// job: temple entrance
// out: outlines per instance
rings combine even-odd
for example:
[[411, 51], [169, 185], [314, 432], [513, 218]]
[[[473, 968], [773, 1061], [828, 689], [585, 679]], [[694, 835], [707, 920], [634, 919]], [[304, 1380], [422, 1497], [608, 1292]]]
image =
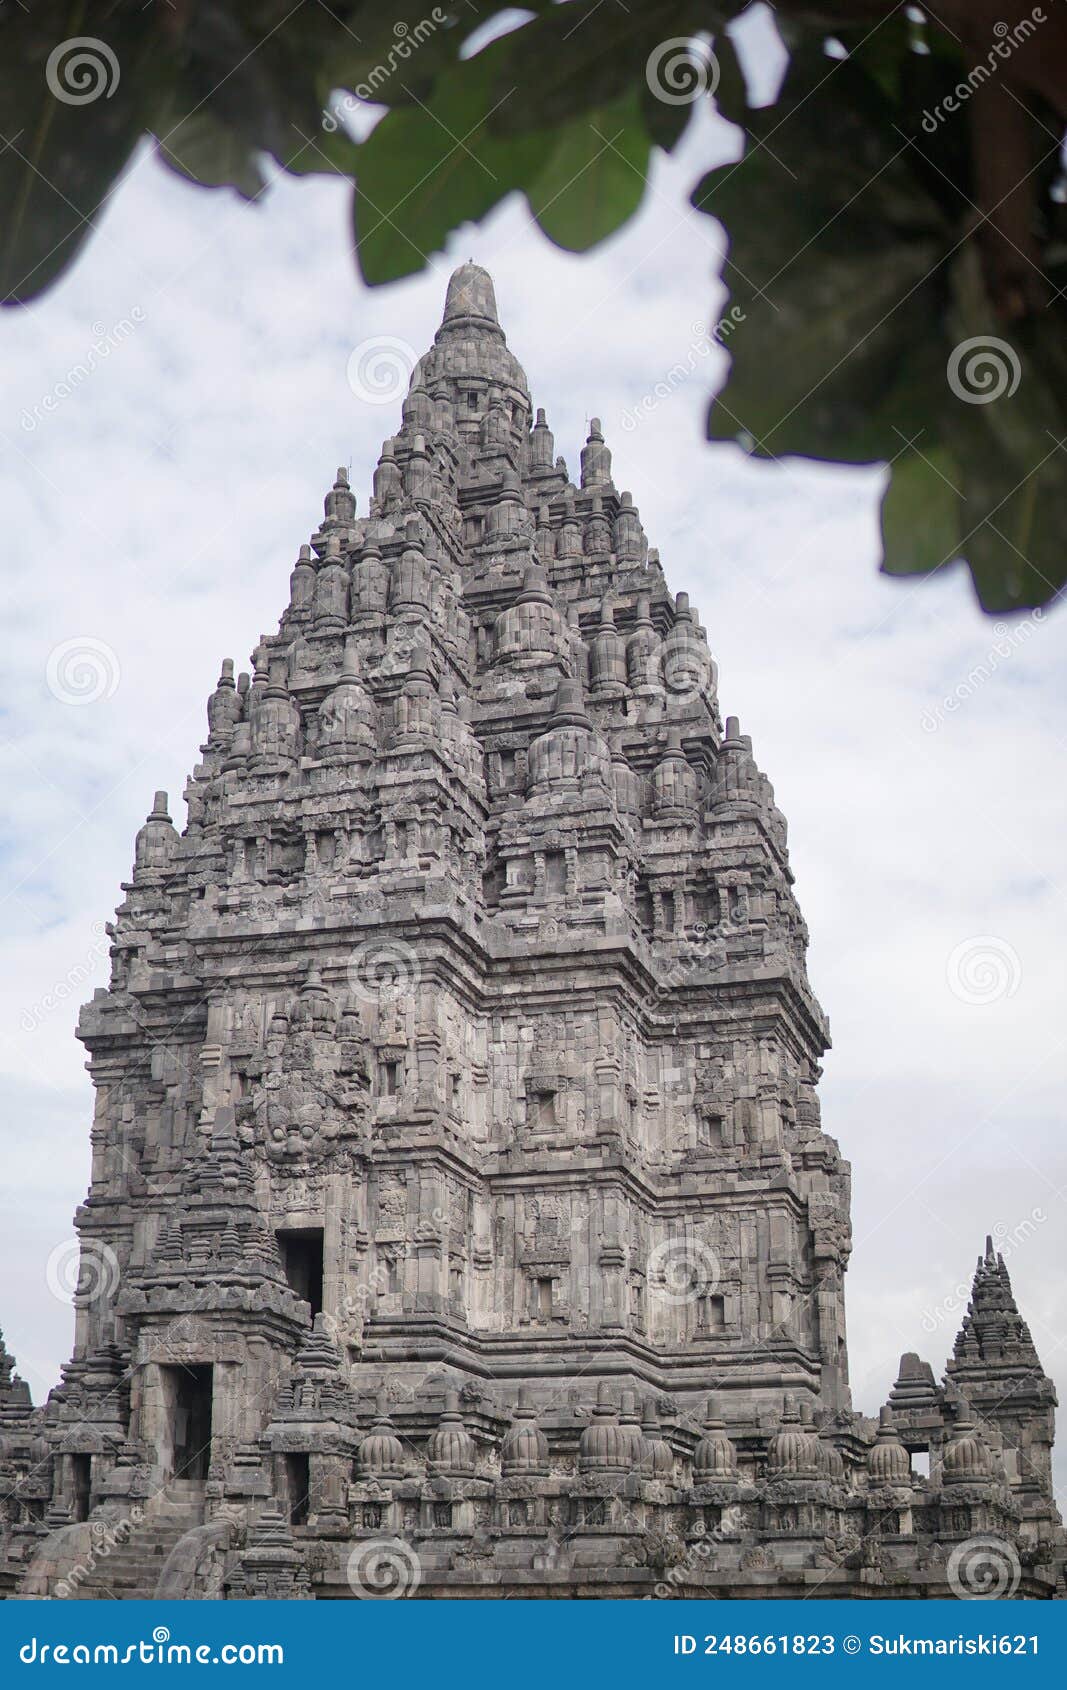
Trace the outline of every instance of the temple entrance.
[[290, 1453], [285, 1456], [285, 1464], [290, 1523], [295, 1526], [303, 1525], [308, 1521], [310, 1481], [309, 1476], [309, 1455], [299, 1453]]
[[173, 1470], [175, 1478], [193, 1480], [207, 1479], [211, 1450], [212, 1420], [213, 1370], [212, 1365], [170, 1366], [162, 1370], [168, 1377], [171, 1412]]
[[291, 1289], [310, 1304], [313, 1319], [323, 1309], [324, 1245], [322, 1228], [279, 1230], [276, 1235], [281, 1253], [285, 1275]]
[[75, 1454], [71, 1456], [72, 1480], [72, 1513], [75, 1522], [83, 1522], [89, 1519], [91, 1491], [91, 1470], [92, 1456], [88, 1454]]

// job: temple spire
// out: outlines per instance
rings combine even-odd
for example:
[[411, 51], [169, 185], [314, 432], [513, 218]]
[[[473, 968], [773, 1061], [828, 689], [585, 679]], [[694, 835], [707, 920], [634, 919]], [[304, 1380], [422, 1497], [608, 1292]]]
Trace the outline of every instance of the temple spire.
[[494, 284], [488, 272], [471, 260], [459, 265], [451, 275], [447, 289], [442, 322], [446, 324], [457, 319], [481, 319], [499, 326]]

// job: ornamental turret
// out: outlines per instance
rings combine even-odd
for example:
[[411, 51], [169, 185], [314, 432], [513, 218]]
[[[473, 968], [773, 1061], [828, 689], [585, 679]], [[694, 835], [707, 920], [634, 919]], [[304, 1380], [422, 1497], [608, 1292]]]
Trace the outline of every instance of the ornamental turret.
[[347, 469], [342, 465], [337, 471], [335, 481], [324, 502], [324, 528], [338, 528], [347, 529], [355, 519], [356, 501], [350, 487]]
[[428, 391], [419, 384], [413, 384], [402, 402], [403, 432], [412, 436], [419, 434], [432, 435], [436, 427], [436, 415], [434, 403]]
[[682, 746], [680, 729], [672, 726], [667, 733], [667, 741], [663, 754], [652, 775], [653, 810], [657, 819], [665, 821], [684, 821], [690, 818], [698, 807], [700, 790], [699, 778], [686, 757]]
[[428, 1439], [426, 1450], [427, 1466], [431, 1472], [448, 1477], [460, 1477], [473, 1473], [476, 1453], [474, 1443], [464, 1424], [460, 1410], [460, 1398], [456, 1391], [448, 1391], [437, 1426]]
[[706, 1484], [737, 1478], [736, 1451], [727, 1433], [716, 1398], [708, 1397], [702, 1435], [695, 1449], [693, 1459], [693, 1476], [695, 1484]]
[[229, 741], [236, 723], [241, 717], [241, 702], [237, 694], [233, 659], [223, 659], [220, 676], [214, 692], [208, 702], [207, 715], [210, 741], [215, 744], [223, 744]]
[[613, 539], [615, 552], [620, 562], [643, 562], [648, 549], [638, 510], [634, 505], [630, 491], [622, 491], [614, 523]]
[[534, 425], [529, 437], [527, 453], [527, 466], [531, 474], [554, 473], [555, 444], [553, 435], [546, 421], [546, 414], [544, 408], [538, 408]]
[[319, 707], [317, 751], [319, 756], [336, 761], [373, 753], [377, 748], [377, 708], [359, 673], [359, 656], [356, 642], [349, 640], [346, 644], [340, 679]]
[[532, 562], [526, 568], [521, 589], [513, 603], [496, 618], [493, 634], [494, 659], [497, 663], [546, 662], [558, 661], [566, 652], [569, 644], [568, 624], [553, 601], [544, 572], [539, 564]]
[[537, 1414], [531, 1402], [528, 1390], [524, 1386], [520, 1391], [517, 1405], [511, 1426], [504, 1437], [501, 1449], [501, 1469], [504, 1477], [527, 1477], [547, 1475], [549, 1468], [549, 1448], [547, 1438], [538, 1423]]
[[601, 1381], [591, 1421], [584, 1427], [579, 1440], [578, 1468], [581, 1473], [625, 1472], [630, 1470], [633, 1444], [632, 1436], [619, 1425], [618, 1411], [611, 1398], [611, 1388], [607, 1381]]
[[650, 696], [662, 691], [660, 667], [660, 655], [661, 642], [650, 615], [650, 598], [642, 594], [637, 601], [635, 625], [627, 642], [626, 657], [628, 685], [639, 696]]
[[609, 599], [605, 598], [601, 604], [599, 625], [590, 647], [590, 669], [591, 689], [594, 694], [607, 697], [618, 697], [625, 693], [627, 685], [627, 644], [616, 628], [613, 608]]
[[497, 547], [509, 547], [524, 539], [530, 532], [530, 516], [522, 496], [520, 481], [515, 471], [510, 468], [504, 472], [499, 496], [489, 507], [486, 517], [484, 535], [484, 541]]
[[341, 549], [341, 539], [335, 531], [327, 536], [325, 551], [316, 575], [314, 599], [314, 621], [316, 629], [322, 631], [344, 629], [348, 619], [348, 597], [349, 573]]
[[948, 1484], [986, 1482], [992, 1476], [992, 1466], [988, 1448], [969, 1405], [960, 1398], [958, 1415], [949, 1441], [943, 1452], [941, 1470], [942, 1482]]
[[817, 1437], [804, 1429], [795, 1398], [788, 1393], [784, 1400], [779, 1427], [769, 1441], [767, 1451], [767, 1478], [816, 1478], [819, 1472]]
[[400, 498], [403, 490], [403, 479], [395, 457], [394, 441], [390, 439], [383, 444], [381, 455], [373, 479], [373, 491], [375, 514], [380, 516], [386, 514]]
[[674, 623], [663, 643], [661, 657], [663, 681], [668, 694], [686, 696], [714, 686], [714, 670], [706, 644], [701, 638], [691, 610], [687, 593], [681, 592], [676, 595]]
[[676, 1469], [676, 1461], [674, 1453], [662, 1430], [654, 1398], [648, 1396], [645, 1400], [641, 1423], [644, 1445], [644, 1471], [650, 1479], [665, 1482], [673, 1482]]
[[395, 615], [409, 614], [424, 617], [430, 609], [432, 568], [422, 548], [419, 520], [413, 517], [407, 524], [404, 549], [393, 569], [389, 598], [389, 609]]
[[251, 726], [251, 749], [254, 768], [266, 771], [293, 765], [298, 755], [299, 739], [299, 711], [290, 698], [287, 682], [285, 659], [275, 658], [270, 661], [269, 679], [255, 710]]
[[170, 869], [180, 849], [179, 837], [172, 824], [168, 808], [168, 796], [166, 791], [158, 790], [155, 794], [153, 806], [144, 823], [136, 835], [134, 861], [134, 879], [137, 884], [158, 878]]
[[299, 622], [309, 621], [313, 617], [316, 574], [316, 565], [311, 546], [306, 543], [300, 546], [299, 554], [290, 576], [290, 615]]
[[591, 422], [587, 441], [581, 452], [581, 485], [583, 489], [609, 486], [611, 482], [611, 453], [605, 444], [599, 418], [594, 417]]
[[883, 1407], [880, 1412], [880, 1421], [877, 1437], [868, 1454], [867, 1466], [872, 1483], [880, 1485], [899, 1486], [909, 1484], [911, 1476], [911, 1467], [909, 1455], [899, 1437], [890, 1407]]
[[381, 552], [376, 541], [368, 538], [352, 565], [351, 610], [353, 618], [363, 615], [383, 616], [386, 612], [391, 582], [390, 570], [383, 562]]
[[551, 716], [545, 731], [531, 743], [528, 755], [527, 796], [531, 799], [565, 791], [588, 794], [590, 786], [610, 790], [611, 760], [607, 746], [593, 727], [582, 700], [580, 682], [566, 677], [558, 685]]
[[389, 1415], [384, 1394], [380, 1394], [374, 1424], [360, 1443], [357, 1455], [357, 1469], [361, 1476], [378, 1479], [401, 1478], [405, 1475], [404, 1451]]

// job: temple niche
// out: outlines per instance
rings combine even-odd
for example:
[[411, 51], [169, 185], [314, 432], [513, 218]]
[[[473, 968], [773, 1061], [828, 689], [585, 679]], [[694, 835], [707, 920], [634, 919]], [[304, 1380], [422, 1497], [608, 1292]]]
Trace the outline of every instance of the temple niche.
[[449, 281], [443, 319], [362, 496], [339, 470], [311, 536], [277, 561], [291, 599], [244, 674], [224, 658], [178, 829], [164, 792], [155, 794], [111, 930], [113, 978], [84, 1008], [79, 1026], [97, 1098], [72, 1357], [46, 1403], [36, 1408], [0, 1342], [0, 1586], [6, 1595], [327, 1599], [408, 1591], [421, 1597], [969, 1595], [983, 1543], [1008, 1594], [1062, 1595], [1063, 1536], [1049, 1480], [1055, 1397], [991, 1244], [979, 1259], [972, 1301], [943, 1379], [911, 1354], [877, 1423], [852, 1408], [843, 1286], [851, 1247], [849, 1166], [820, 1123], [816, 1086], [829, 1029], [809, 984], [783, 817], [747, 733], [718, 707], [719, 669], [695, 604], [669, 588], [630, 492], [616, 488], [608, 429], [593, 418], [574, 482], [501, 329], [491, 277], [467, 263]]

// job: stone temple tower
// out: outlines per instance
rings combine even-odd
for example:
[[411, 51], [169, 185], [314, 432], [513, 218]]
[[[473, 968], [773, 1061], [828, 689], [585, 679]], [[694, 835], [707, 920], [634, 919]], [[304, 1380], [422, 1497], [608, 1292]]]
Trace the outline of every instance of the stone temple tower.
[[[850, 1407], [842, 1281], [850, 1249], [848, 1165], [820, 1125], [816, 1086], [829, 1033], [810, 988], [783, 818], [736, 717], [720, 717], [717, 668], [694, 605], [670, 590], [594, 418], [575, 485], [500, 326], [491, 278], [471, 263], [453, 274], [434, 344], [420, 361], [362, 509], [340, 470], [311, 543], [300, 547], [278, 631], [259, 639], [251, 679], [224, 660], [179, 832], [161, 791], [136, 839], [134, 866], [111, 932], [113, 973], [80, 1020], [97, 1096], [73, 1357], [43, 1410], [0, 1376], [0, 1443], [7, 1483], [4, 1579], [25, 1594], [292, 1596], [504, 1594], [943, 1594], [965, 1576], [952, 1556], [980, 1533], [1003, 1545], [1007, 1577], [1027, 1596], [1055, 1589], [1061, 1539], [1047, 1472], [1054, 1399], [1000, 1267], [988, 1259], [944, 1389], [911, 1357], [878, 1429]], [[106, 1565], [92, 1558], [92, 1530], [117, 1537]], [[932, 1450], [930, 1477], [911, 1471], [918, 1449]]]

